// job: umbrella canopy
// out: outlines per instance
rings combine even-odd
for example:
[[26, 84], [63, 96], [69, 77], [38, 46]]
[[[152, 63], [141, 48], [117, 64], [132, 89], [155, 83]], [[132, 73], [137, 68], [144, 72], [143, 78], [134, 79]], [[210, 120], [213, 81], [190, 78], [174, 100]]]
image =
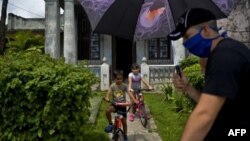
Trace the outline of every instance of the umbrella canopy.
[[208, 9], [215, 14], [217, 19], [226, 18], [232, 10], [240, 0], [78, 0], [83, 7], [88, 16], [93, 32], [113, 35], [127, 39], [132, 40], [139, 40], [155, 38], [166, 37], [169, 33], [175, 29], [175, 23], [177, 23], [179, 17], [189, 8], [203, 8]]

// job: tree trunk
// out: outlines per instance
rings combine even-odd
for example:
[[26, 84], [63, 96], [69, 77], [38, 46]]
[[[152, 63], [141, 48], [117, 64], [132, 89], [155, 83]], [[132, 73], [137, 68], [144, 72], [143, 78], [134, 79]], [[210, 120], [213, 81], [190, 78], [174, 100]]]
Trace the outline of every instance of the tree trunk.
[[2, 55], [4, 50], [5, 44], [5, 38], [6, 28], [5, 24], [7, 13], [7, 8], [8, 0], [3, 0], [2, 3], [2, 9], [1, 14], [2, 12], [1, 16], [0, 27], [0, 55]]

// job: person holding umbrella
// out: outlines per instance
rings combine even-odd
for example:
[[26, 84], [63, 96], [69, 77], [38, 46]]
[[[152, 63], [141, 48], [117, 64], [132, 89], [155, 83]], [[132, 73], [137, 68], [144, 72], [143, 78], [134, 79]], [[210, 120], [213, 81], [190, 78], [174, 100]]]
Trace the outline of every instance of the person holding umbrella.
[[[208, 10], [200, 8], [192, 8], [183, 13], [179, 19], [176, 29], [168, 35], [171, 40], [176, 40], [182, 37], [184, 47], [191, 53], [201, 58], [206, 58], [205, 67], [205, 84], [202, 91], [197, 90], [188, 83], [188, 80], [183, 73], [180, 78], [176, 73], [173, 77], [174, 87], [186, 93], [198, 103], [189, 117], [181, 137], [180, 141], [222, 141], [234, 139], [238, 141], [246, 140], [250, 131], [250, 111], [248, 108], [250, 105], [249, 99], [250, 99], [249, 83], [250, 77], [250, 50], [243, 44], [233, 39], [225, 37], [219, 34], [216, 22], [216, 18], [214, 14]], [[235, 134], [237, 129], [246, 131], [245, 134]]]

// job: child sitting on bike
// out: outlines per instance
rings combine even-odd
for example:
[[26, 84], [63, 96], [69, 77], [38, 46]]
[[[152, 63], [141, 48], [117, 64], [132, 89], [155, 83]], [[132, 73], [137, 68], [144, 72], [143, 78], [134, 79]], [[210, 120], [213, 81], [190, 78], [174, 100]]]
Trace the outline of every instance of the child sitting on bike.
[[[149, 83], [147, 80], [145, 80], [140, 72], [140, 68], [138, 64], [134, 63], [133, 65], [132, 63], [131, 70], [132, 72], [129, 73], [128, 78], [128, 89], [131, 93], [132, 92], [135, 90], [140, 90], [141, 88], [141, 82], [147, 86], [151, 91], [153, 88]], [[134, 121], [134, 117], [135, 117], [133, 113], [134, 109], [132, 108], [131, 107], [129, 118], [130, 121]], [[135, 94], [134, 97], [136, 97]]]
[[[126, 102], [126, 92], [132, 100], [135, 101], [135, 99], [133, 95], [128, 91], [127, 86], [124, 82], [123, 84], [123, 71], [121, 70], [116, 70], [114, 73], [115, 83], [111, 84], [111, 85], [105, 97], [106, 102], [107, 101], [110, 101], [110, 96], [112, 96], [112, 101], [115, 102]], [[123, 123], [124, 137], [124, 141], [127, 141], [127, 123], [126, 118], [127, 120], [127, 116], [126, 111], [127, 113], [126, 107], [121, 107], [115, 106], [111, 104], [111, 105], [108, 106], [106, 112], [106, 116], [108, 120], [109, 124], [105, 129], [105, 132], [112, 132], [113, 128], [113, 126], [111, 114], [113, 112], [119, 111], [124, 112], [123, 117]]]

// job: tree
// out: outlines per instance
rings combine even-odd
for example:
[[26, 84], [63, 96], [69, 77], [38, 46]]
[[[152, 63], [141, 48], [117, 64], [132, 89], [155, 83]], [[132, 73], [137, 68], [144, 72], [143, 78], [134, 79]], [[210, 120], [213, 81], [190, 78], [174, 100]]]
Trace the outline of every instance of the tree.
[[11, 51], [17, 52], [22, 51], [32, 51], [37, 50], [35, 51], [43, 52], [44, 50], [44, 36], [39, 34], [32, 33], [31, 31], [20, 31], [13, 34], [9, 34], [5, 37], [8, 39], [8, 43], [6, 45], [5, 49], [5, 53]]
[[3, 0], [2, 5], [1, 19], [0, 24], [0, 54], [2, 55], [4, 50], [5, 44], [5, 35], [6, 29], [5, 24], [6, 18], [7, 8], [8, 0]]

